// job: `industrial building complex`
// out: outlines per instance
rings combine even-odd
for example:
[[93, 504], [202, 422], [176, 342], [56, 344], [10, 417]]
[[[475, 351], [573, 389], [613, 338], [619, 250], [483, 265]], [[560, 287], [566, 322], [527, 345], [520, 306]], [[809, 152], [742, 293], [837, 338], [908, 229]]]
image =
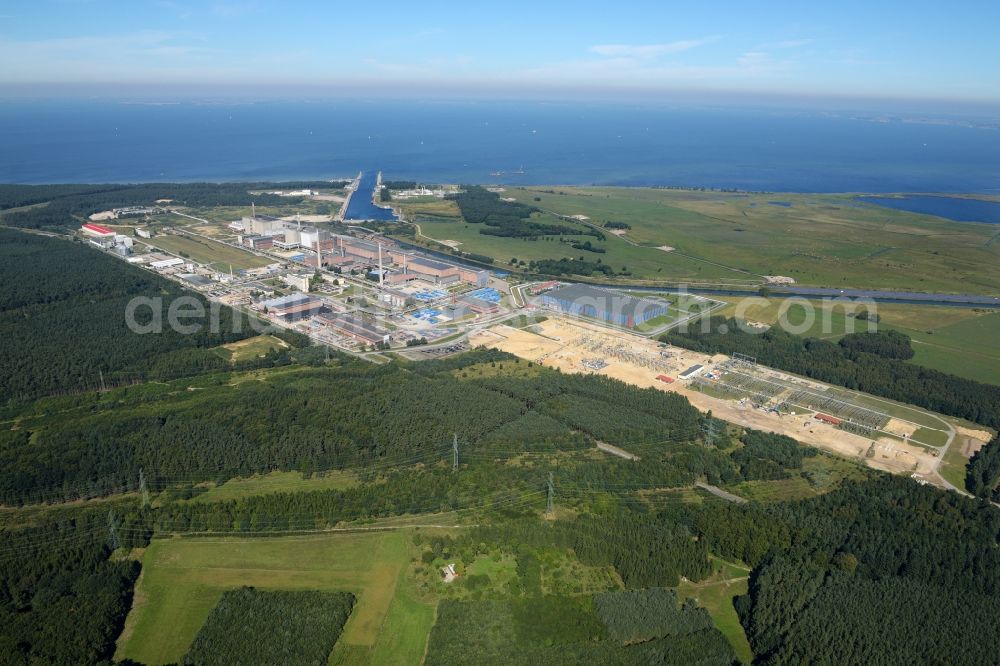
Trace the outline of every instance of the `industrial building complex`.
[[[416, 349], [438, 345], [444, 354], [460, 350], [470, 331], [506, 321], [519, 309], [529, 312], [553, 309], [568, 315], [587, 317], [623, 327], [634, 327], [668, 314], [668, 300], [643, 298], [602, 288], [554, 281], [526, 284], [516, 297], [506, 275], [398, 241], [363, 227], [341, 224], [314, 215], [281, 217], [261, 214], [251, 205], [251, 214], [228, 222], [214, 222], [171, 210], [162, 211], [169, 221], [144, 218], [142, 226], [108, 228], [89, 221], [80, 228], [80, 235], [105, 250], [122, 253], [136, 244], [137, 253], [127, 258], [230, 306], [244, 308], [280, 326], [295, 329], [322, 343], [355, 353], [394, 350], [404, 354], [420, 354]], [[119, 216], [111, 212], [97, 219], [115, 219]]]
[[233, 221], [201, 218], [173, 210], [135, 226], [110, 221], [156, 211], [130, 209], [93, 217], [79, 228], [80, 239], [201, 292], [208, 298], [302, 334], [321, 344], [379, 362], [393, 354], [414, 360], [436, 358], [481, 345], [497, 348], [533, 362], [571, 372], [598, 373], [639, 386], [681, 393], [697, 406], [739, 425], [784, 434], [882, 469], [926, 476], [936, 468], [936, 440], [944, 433], [922, 422], [922, 416], [883, 412], [880, 405], [810, 380], [760, 367], [750, 357], [703, 354], [671, 347], [654, 339], [663, 331], [726, 307], [722, 301], [684, 292], [642, 293], [557, 279], [532, 280], [491, 269], [489, 265], [412, 245], [402, 233], [391, 237], [372, 229], [346, 223], [334, 215], [258, 215], [254, 206], [250, 215]]

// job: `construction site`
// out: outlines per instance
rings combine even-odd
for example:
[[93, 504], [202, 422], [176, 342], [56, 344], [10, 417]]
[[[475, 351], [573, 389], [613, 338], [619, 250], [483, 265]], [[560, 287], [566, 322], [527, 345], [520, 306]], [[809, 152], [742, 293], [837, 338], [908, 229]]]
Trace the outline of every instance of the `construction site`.
[[737, 425], [786, 435], [806, 444], [891, 472], [911, 474], [918, 478], [933, 477], [940, 460], [938, 447], [951, 439], [951, 426], [932, 413], [892, 403], [878, 408], [867, 403], [877, 400], [868, 396], [849, 396], [849, 392], [760, 366], [749, 357], [704, 354], [665, 345], [638, 335], [608, 329], [589, 322], [557, 316], [523, 329], [502, 325], [472, 334], [470, 344], [500, 349], [522, 358], [567, 372], [597, 373], [635, 385], [680, 393], [699, 409]]

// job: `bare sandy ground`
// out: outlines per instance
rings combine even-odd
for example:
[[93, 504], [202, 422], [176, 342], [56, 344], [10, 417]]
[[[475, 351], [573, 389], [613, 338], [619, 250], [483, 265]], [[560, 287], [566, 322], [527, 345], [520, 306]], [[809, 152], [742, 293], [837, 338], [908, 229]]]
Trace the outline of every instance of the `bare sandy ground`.
[[978, 430], [956, 425], [956, 429], [959, 434], [978, 440], [984, 443], [988, 442], [992, 439], [993, 435], [991, 432], [984, 430]]
[[887, 432], [903, 437], [909, 438], [915, 433], [918, 428], [916, 425], [896, 418], [891, 418], [884, 429]]
[[[896, 473], [930, 474], [936, 468], [937, 458], [924, 448], [883, 436], [876, 441], [841, 430], [816, 420], [811, 413], [780, 415], [758, 409], [749, 404], [714, 397], [693, 389], [687, 381], [677, 378], [682, 371], [698, 364], [710, 368], [728, 359], [722, 355], [710, 356], [673, 347], [661, 349], [655, 341], [624, 332], [613, 332], [596, 325], [555, 316], [533, 327], [538, 333], [502, 325], [470, 335], [470, 344], [501, 349], [522, 358], [567, 372], [582, 373], [596, 372], [582, 364], [585, 359], [603, 358], [609, 364], [597, 372], [637, 386], [673, 391], [683, 395], [697, 408], [737, 425], [790, 436], [799, 441], [848, 458], [862, 461], [872, 467]], [[896, 425], [900, 433], [914, 429], [911, 424], [901, 422]], [[673, 378], [675, 382], [667, 383], [657, 379], [660, 374]], [[602, 343], [604, 347], [595, 351], [595, 343]], [[617, 350], [613, 356], [606, 351], [612, 347]]]

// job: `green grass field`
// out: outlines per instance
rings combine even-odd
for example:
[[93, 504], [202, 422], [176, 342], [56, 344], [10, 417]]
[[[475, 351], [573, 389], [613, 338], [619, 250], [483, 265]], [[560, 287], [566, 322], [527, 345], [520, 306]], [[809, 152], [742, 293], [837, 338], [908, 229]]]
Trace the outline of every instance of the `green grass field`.
[[305, 589], [350, 591], [359, 599], [330, 660], [339, 663], [420, 663], [433, 618], [434, 607], [420, 602], [400, 588], [403, 573], [411, 557], [410, 535], [404, 531], [394, 532], [331, 534], [267, 538], [179, 538], [154, 540], [142, 555], [143, 572], [136, 589], [135, 599], [116, 653], [118, 659], [129, 658], [148, 664], [162, 664], [181, 660], [204, 621], [225, 590], [247, 585], [266, 589], [300, 590]]
[[[596, 253], [575, 249], [568, 243], [560, 243], [556, 237], [537, 240], [497, 237], [478, 233], [483, 226], [455, 221], [419, 221], [419, 226], [423, 235], [439, 241], [458, 241], [460, 250], [495, 257], [498, 266], [503, 266], [513, 258], [523, 261], [582, 257], [593, 262], [600, 260], [618, 270], [626, 267], [634, 278], [641, 279], [678, 281], [742, 283], [752, 281], [755, 277], [687, 257], [677, 253], [668, 253], [653, 247], [634, 246], [615, 236], [610, 235], [601, 243], [592, 237], [570, 236], [566, 238], [591, 241], [592, 245], [605, 249], [606, 253]], [[540, 222], [566, 225], [570, 223], [551, 216], [542, 216]]]
[[941, 477], [955, 486], [961, 489], [965, 489], [966, 472], [969, 460], [962, 452], [962, 444], [961, 439], [957, 437], [944, 456], [938, 471]]
[[462, 251], [488, 255], [496, 258], [498, 267], [508, 264], [513, 257], [521, 261], [583, 257], [590, 261], [600, 260], [618, 270], [626, 266], [635, 278], [644, 279], [743, 282], [755, 280], [755, 276], [709, 262], [690, 258], [675, 252], [665, 252], [657, 247], [637, 246], [608, 232], [603, 242], [581, 234], [589, 229], [586, 225], [547, 213], [537, 216], [539, 222], [580, 228], [581, 236], [566, 236], [567, 240], [589, 240], [594, 246], [604, 249], [604, 254], [575, 249], [568, 243], [560, 243], [558, 237], [549, 237], [539, 240], [500, 237], [481, 234], [482, 225], [465, 223], [458, 215], [457, 208], [441, 207], [441, 203], [433, 204], [433, 214], [427, 214], [425, 207], [431, 204], [417, 204], [405, 203], [400, 206], [408, 219], [417, 224], [423, 237], [437, 242], [454, 241]]
[[228, 272], [230, 264], [234, 270], [261, 267], [273, 262], [270, 260], [236, 248], [206, 239], [179, 235], [157, 235], [147, 242], [153, 246], [181, 256], [185, 256], [196, 262], [207, 265], [216, 270]]
[[679, 600], [693, 598], [710, 613], [716, 626], [730, 643], [743, 663], [750, 664], [753, 657], [751, 649], [732, 602], [733, 598], [747, 593], [749, 569], [717, 558], [712, 558], [715, 572], [710, 578], [698, 583], [683, 581], [677, 589]]
[[269, 351], [277, 349], [284, 349], [288, 347], [288, 343], [271, 335], [261, 335], [219, 346], [216, 350], [228, 360], [235, 362], [253, 359], [266, 355]]
[[[807, 285], [991, 294], [1000, 291], [1000, 246], [988, 243], [996, 230], [987, 224], [962, 223], [860, 203], [850, 195], [781, 194], [765, 195], [638, 188], [531, 188], [509, 188], [503, 195], [560, 215], [587, 215], [596, 226], [614, 220], [632, 225], [625, 237], [645, 247], [668, 246], [699, 259], [763, 275], [787, 275]], [[667, 269], [649, 272], [644, 262], [636, 261], [636, 275], [653, 278], [669, 273]], [[659, 267], [673, 260], [666, 253], [655, 265]], [[774, 198], [792, 204], [786, 207], [768, 204]], [[619, 263], [609, 249], [608, 261]], [[505, 258], [506, 252], [484, 252]]]

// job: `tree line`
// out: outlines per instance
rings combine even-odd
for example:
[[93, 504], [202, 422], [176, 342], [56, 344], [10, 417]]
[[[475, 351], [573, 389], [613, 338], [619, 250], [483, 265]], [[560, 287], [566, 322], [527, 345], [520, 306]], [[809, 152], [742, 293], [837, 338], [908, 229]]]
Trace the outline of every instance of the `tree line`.
[[1000, 435], [998, 435], [973, 455], [968, 464], [966, 478], [966, 489], [975, 496], [990, 499], [995, 502], [1000, 502]]
[[535, 221], [531, 217], [540, 211], [535, 207], [516, 202], [502, 200], [499, 195], [480, 186], [467, 185], [462, 187], [462, 192], [446, 197], [456, 202], [465, 221], [471, 224], [483, 224], [484, 228], [480, 230], [481, 234], [505, 237], [524, 238], [538, 238], [544, 236], [571, 235], [591, 235], [603, 240], [603, 234], [591, 228], [578, 228], [560, 224], [548, 224]]

